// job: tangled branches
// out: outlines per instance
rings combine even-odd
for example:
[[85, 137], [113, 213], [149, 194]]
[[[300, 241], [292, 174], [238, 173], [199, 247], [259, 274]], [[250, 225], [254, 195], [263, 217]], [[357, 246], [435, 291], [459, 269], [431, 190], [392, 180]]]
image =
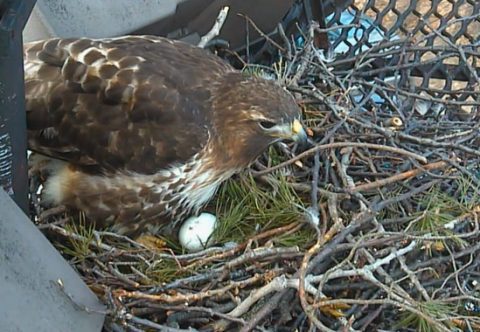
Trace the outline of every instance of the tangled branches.
[[[398, 55], [405, 59], [420, 49], [407, 38], [382, 42], [354, 58], [329, 59], [308, 40], [301, 49], [286, 39], [281, 59], [271, 70], [279, 81], [294, 93], [303, 108], [312, 146], [302, 153], [293, 145], [279, 145], [268, 152], [253, 165], [248, 175], [235, 179], [237, 197], [226, 189], [211, 206], [225, 225], [217, 246], [194, 254], [183, 254], [175, 243], [161, 244], [153, 248], [115, 234], [70, 225], [65, 219], [41, 225], [108, 307], [107, 331], [224, 331], [228, 330], [251, 331], [360, 331], [401, 328], [425, 331], [480, 330], [480, 324], [480, 253], [479, 217], [480, 213], [480, 152], [478, 100], [456, 100], [455, 96], [470, 91], [427, 90], [414, 87], [410, 81], [375, 78], [408, 72], [418, 64], [407, 61], [381, 68], [371, 66], [375, 59]], [[430, 63], [456, 55], [461, 63], [479, 55], [473, 49], [449, 44], [441, 49], [431, 48], [436, 57], [426, 60]], [[249, 65], [253, 71], [267, 69]], [[346, 70], [344, 64], [354, 64]]]

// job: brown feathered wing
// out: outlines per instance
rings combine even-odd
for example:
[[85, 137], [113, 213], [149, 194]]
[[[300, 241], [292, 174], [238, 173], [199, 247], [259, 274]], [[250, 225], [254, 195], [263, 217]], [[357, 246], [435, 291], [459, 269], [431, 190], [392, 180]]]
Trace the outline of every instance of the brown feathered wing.
[[234, 69], [217, 57], [199, 49], [158, 37], [131, 36], [106, 40], [74, 39], [56, 39], [25, 44], [25, 73], [29, 147], [34, 151], [81, 166], [86, 166], [103, 171], [122, 170], [146, 174], [151, 174], [174, 163], [183, 163], [204, 147], [209, 135], [210, 100], [215, 80]]

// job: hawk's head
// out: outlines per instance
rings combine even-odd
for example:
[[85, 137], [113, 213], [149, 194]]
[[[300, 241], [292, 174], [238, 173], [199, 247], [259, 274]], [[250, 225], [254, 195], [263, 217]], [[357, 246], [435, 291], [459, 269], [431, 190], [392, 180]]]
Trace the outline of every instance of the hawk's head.
[[232, 73], [223, 79], [218, 88], [218, 93], [213, 101], [213, 109], [216, 114], [214, 121], [215, 130], [223, 134], [216, 136], [222, 141], [218, 144], [223, 148], [225, 158], [224, 162], [235, 161], [237, 166], [245, 167], [261, 154], [270, 144], [284, 139], [302, 142], [308, 138], [300, 122], [301, 111], [290, 93], [275, 82], [255, 77], [247, 77], [236, 73]]

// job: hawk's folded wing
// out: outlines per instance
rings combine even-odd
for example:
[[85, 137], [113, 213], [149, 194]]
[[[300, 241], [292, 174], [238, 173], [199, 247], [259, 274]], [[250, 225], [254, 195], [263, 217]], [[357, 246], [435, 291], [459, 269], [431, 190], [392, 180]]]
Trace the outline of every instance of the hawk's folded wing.
[[118, 38], [100, 40], [80, 39], [55, 39], [25, 44], [25, 74], [29, 145], [30, 149], [52, 157], [66, 160], [77, 165], [97, 167], [104, 170], [123, 170], [151, 174], [169, 165], [184, 162], [199, 151], [206, 143], [210, 134], [209, 107], [215, 84], [218, 79], [234, 69], [217, 57], [192, 46], [153, 36], [130, 36]]

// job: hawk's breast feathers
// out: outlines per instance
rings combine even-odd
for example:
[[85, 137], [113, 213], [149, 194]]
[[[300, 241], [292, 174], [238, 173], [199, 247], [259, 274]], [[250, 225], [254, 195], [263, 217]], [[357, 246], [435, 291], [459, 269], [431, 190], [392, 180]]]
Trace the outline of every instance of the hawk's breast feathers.
[[[81, 210], [99, 223], [113, 224], [123, 233], [142, 232], [151, 225], [157, 225], [183, 217], [192, 210], [198, 210], [213, 194], [221, 182], [253, 161], [268, 145], [281, 138], [305, 135], [292, 123], [300, 117], [298, 108], [290, 95], [275, 83], [252, 77], [246, 77], [216, 56], [194, 46], [154, 36], [128, 36], [118, 38], [98, 40], [86, 39], [54, 39], [25, 44], [25, 78], [29, 149], [58, 161], [46, 185], [45, 196], [55, 203]], [[268, 128], [261, 125], [267, 122], [273, 125]]]

